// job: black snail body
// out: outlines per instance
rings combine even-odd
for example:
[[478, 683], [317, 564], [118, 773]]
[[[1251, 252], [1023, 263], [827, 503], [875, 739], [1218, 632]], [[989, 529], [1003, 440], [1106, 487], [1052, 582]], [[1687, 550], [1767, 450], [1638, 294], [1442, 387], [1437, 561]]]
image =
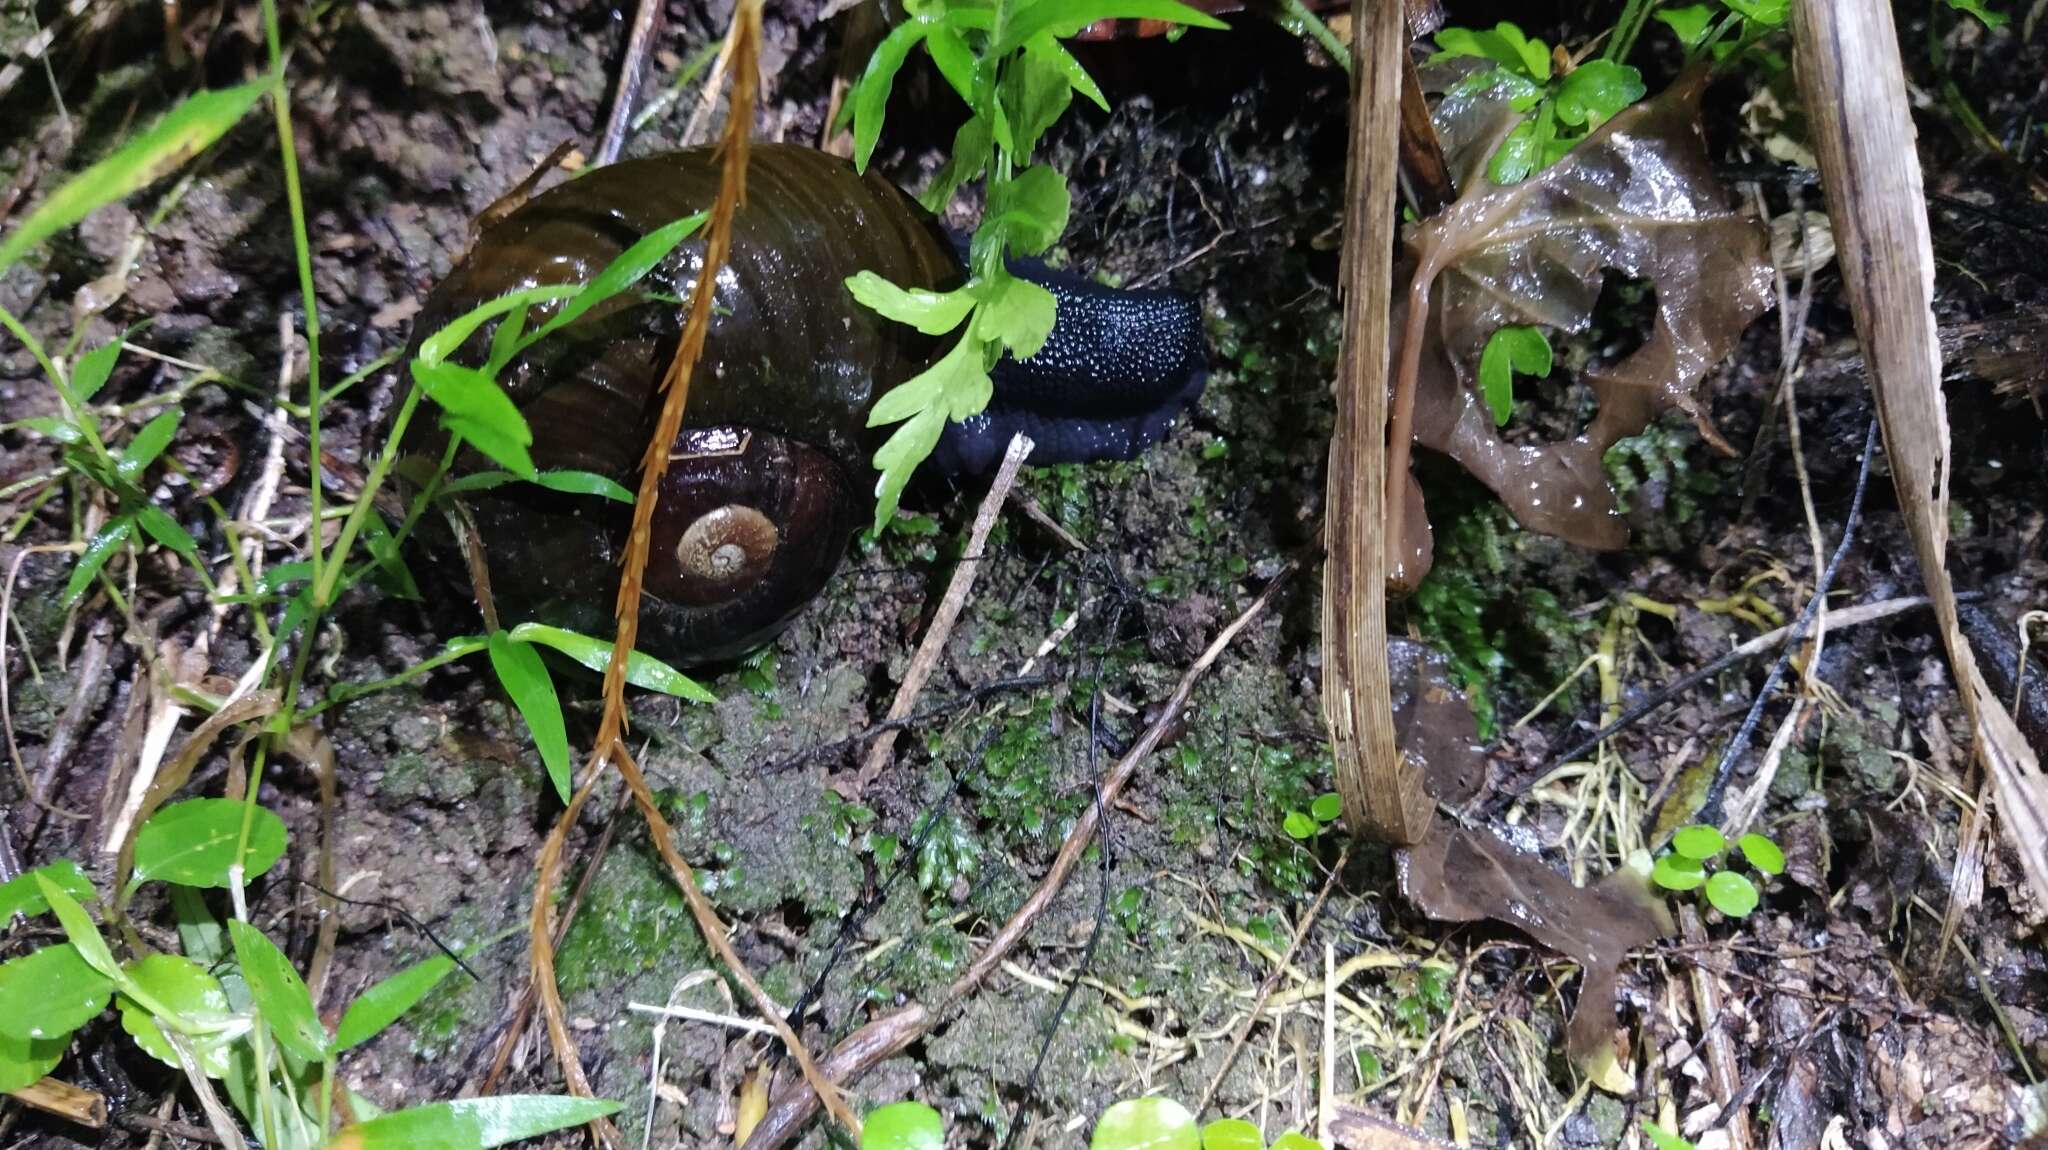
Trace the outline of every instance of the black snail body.
[[[872, 453], [891, 429], [865, 426], [874, 399], [929, 365], [954, 337], [929, 338], [863, 308], [843, 286], [849, 276], [868, 269], [899, 285], [947, 290], [966, 280], [955, 246], [937, 222], [885, 179], [812, 149], [771, 144], [753, 150], [730, 260], [717, 279], [713, 322], [657, 503], [641, 626], [641, 649], [681, 664], [732, 658], [772, 638], [820, 591], [873, 507]], [[1060, 317], [1046, 348], [1028, 362], [999, 364], [989, 412], [946, 430], [932, 464], [952, 473], [985, 471], [1017, 429], [1035, 438], [1034, 463], [1131, 457], [1161, 437], [1202, 385], [1204, 356], [1194, 304], [1170, 293], [1118, 293], [1040, 269], [1020, 269], [1055, 292]], [[500, 377], [534, 432], [530, 453], [538, 468], [590, 470], [631, 487], [659, 405], [658, 386], [703, 254], [702, 235], [686, 242], [641, 284], [529, 348]], [[415, 341], [484, 301], [525, 287], [587, 280], [645, 233], [710, 205], [719, 176], [712, 153], [699, 149], [609, 165], [536, 196], [486, 231], [459, 267], [432, 293], [416, 323]], [[516, 484], [476, 495], [469, 501], [502, 615], [607, 635], [628, 507]], [[423, 418], [411, 447], [430, 453], [439, 433]], [[456, 360], [477, 362], [487, 327]], [[490, 466], [465, 450], [457, 472]]]

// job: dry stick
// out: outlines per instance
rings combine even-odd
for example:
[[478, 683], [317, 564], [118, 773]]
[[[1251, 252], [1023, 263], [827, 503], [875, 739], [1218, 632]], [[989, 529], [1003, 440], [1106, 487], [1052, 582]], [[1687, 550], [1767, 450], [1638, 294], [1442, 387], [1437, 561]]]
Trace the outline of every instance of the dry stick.
[[[985, 544], [1020, 468], [1035, 444], [1020, 432], [1012, 437], [995, 477], [975, 516], [966, 548], [884, 720], [897, 723], [909, 716], [928, 678], [942, 656], [947, 641], [972, 590], [983, 561]], [[888, 764], [898, 731], [893, 728], [882, 733], [870, 746], [867, 759], [851, 783], [849, 798], [857, 798]]]
[[[831, 1085], [820, 1076], [805, 1047], [731, 947], [724, 928], [671, 843], [668, 828], [623, 739], [626, 730], [625, 671], [637, 641], [642, 581], [651, 545], [651, 521], [672, 444], [680, 430], [693, 372], [704, 352], [718, 275], [730, 256], [736, 214], [744, 197], [761, 31], [761, 0], [738, 0], [727, 40], [734, 77], [722, 149], [721, 177], [703, 253], [681, 337], [662, 381], [663, 405], [643, 457], [640, 482], [626, 544], [616, 608], [617, 632], [604, 679], [604, 712], [585, 774], [593, 782], [608, 761], [617, 764], [646, 819], [657, 851], [667, 860], [708, 943], [752, 996], [758, 1011], [775, 1026], [789, 1053], [837, 1121], [856, 1137], [860, 1126]], [[532, 915], [531, 966], [551, 1044], [573, 1092], [590, 1095], [566, 1021], [554, 973], [548, 926], [551, 899], [571, 811], [550, 836], [536, 885]], [[598, 1119], [591, 1127], [610, 1142], [618, 1138], [612, 1124]]]
[[[1575, 760], [1611, 736], [1633, 725], [1659, 708], [1674, 701], [1700, 684], [1736, 666], [1782, 645], [1792, 634], [1795, 624], [1788, 624], [1748, 640], [1702, 667], [1681, 677], [1635, 705], [1563, 752], [1552, 756], [1530, 777], [1541, 778], [1557, 768]], [[1829, 624], [1832, 631], [1878, 620], [1931, 604], [1926, 596], [1917, 595], [1896, 598], [1830, 612]]]
[[[1752, 1142], [1747, 1114], [1740, 1111], [1726, 1112], [1740, 1088], [1741, 1076], [1728, 1027], [1721, 1024], [1722, 1003], [1720, 989], [1713, 970], [1702, 961], [1694, 960], [1692, 968], [1691, 986], [1698, 1014], [1697, 1023], [1707, 1055], [1705, 1059], [1713, 1092], [1723, 1111], [1716, 1120], [1725, 1125], [1731, 1150], [1748, 1150]], [[1683, 903], [1679, 910], [1681, 929], [1687, 944], [1703, 948], [1707, 942], [1697, 911], [1691, 903]]]
[[1194, 1110], [1198, 1117], [1207, 1111], [1265, 1009], [1268, 1001], [1317, 918], [1323, 905], [1348, 862], [1352, 843], [1347, 842], [1307, 911], [1303, 916], [1286, 949], [1262, 985], [1249, 1013], [1239, 1026], [1224, 1057], [1203, 1091]]
[[[975, 990], [995, 971], [1053, 901], [1092, 840], [1102, 808], [1107, 809], [1182, 713], [1197, 683], [1239, 633], [1267, 608], [1302, 565], [1303, 555], [1293, 556], [1245, 610], [1224, 629], [1184, 674], [1151, 723], [1101, 782], [1098, 802], [1084, 808], [1047, 873], [964, 974], [949, 987], [934, 1010], [914, 1002], [871, 1021], [836, 1045], [821, 1065], [834, 1082], [845, 1083], [920, 1039], [948, 1006]], [[793, 1084], [777, 1092], [766, 1115], [742, 1150], [776, 1150], [787, 1142], [816, 1111], [816, 1099], [808, 1089]]]
[[52, 1077], [45, 1077], [22, 1088], [7, 1092], [9, 1096], [31, 1107], [92, 1129], [101, 1129], [106, 1125], [107, 1109], [105, 1097], [101, 1094]]
[[[607, 854], [620, 820], [632, 797], [622, 788], [612, 811], [590, 852], [579, 880], [557, 917], [550, 946], [558, 949], [562, 945], [587, 893]], [[495, 1093], [496, 1083], [508, 1067], [511, 1056], [524, 1037], [538, 994], [536, 986], [530, 979], [511, 1010], [496, 1055], [477, 1092], [480, 1096]], [[590, 785], [596, 781], [594, 777], [585, 784]]]
[[1932, 309], [1934, 261], [1907, 87], [1891, 6], [1883, 0], [1801, 0], [1792, 7], [1795, 42], [1804, 65], [1797, 74], [1838, 244], [1841, 277], [1869, 369], [1898, 501], [1935, 612], [1962, 706], [1972, 726], [1974, 749], [1995, 783], [1995, 809], [2037, 898], [2048, 898], [2048, 781], [2009, 713], [1991, 692], [1959, 627], [1954, 590], [1946, 568], [1948, 488], [1952, 451], [1941, 381], [1941, 354]]
[[79, 822], [90, 816], [56, 806], [49, 797], [60, 765], [68, 768], [81, 729], [99, 705], [96, 698], [110, 671], [113, 625], [111, 620], [103, 617], [97, 620], [88, 634], [84, 650], [73, 678], [72, 695], [46, 742], [27, 799], [31, 805], [21, 827], [26, 846], [33, 848], [48, 812]]
[[[1385, 603], [1390, 529], [1397, 530], [1402, 497], [1388, 494], [1390, 483], [1406, 483], [1408, 426], [1396, 411], [1391, 459], [1388, 450], [1388, 360], [1402, 69], [1407, 66], [1408, 45], [1400, 0], [1367, 0], [1353, 42], [1353, 102], [1346, 197], [1344, 264], [1344, 341], [1339, 363], [1338, 416], [1330, 447], [1323, 605], [1323, 707], [1348, 828], [1401, 846], [1419, 840], [1433, 810], [1418, 770], [1406, 764], [1396, 747], [1388, 666]], [[1410, 330], [1403, 361], [1419, 357], [1420, 333]], [[1410, 329], [1418, 314], [1411, 300]]]
[[640, 0], [621, 62], [614, 100], [597, 149], [595, 161], [599, 166], [614, 163], [622, 150], [642, 82], [646, 58], [653, 40], [659, 34], [665, 0]]
[[836, 1122], [857, 1140], [862, 1127], [834, 1085], [820, 1074], [808, 1051], [775, 1004], [733, 948], [726, 929], [695, 882], [693, 871], [673, 845], [673, 834], [631, 755], [622, 745], [614, 749], [616, 764], [651, 830], [653, 842], [682, 890], [705, 940], [751, 996], [762, 1015], [774, 1027], [811, 1089], [816, 1093]]

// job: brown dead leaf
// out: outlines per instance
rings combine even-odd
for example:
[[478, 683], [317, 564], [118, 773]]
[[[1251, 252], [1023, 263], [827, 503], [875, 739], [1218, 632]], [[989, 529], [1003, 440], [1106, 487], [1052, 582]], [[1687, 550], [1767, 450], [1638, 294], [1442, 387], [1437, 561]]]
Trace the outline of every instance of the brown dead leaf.
[[[1601, 464], [1606, 449], [1669, 407], [1686, 411], [1709, 441], [1727, 449], [1693, 392], [1703, 374], [1732, 351], [1746, 326], [1768, 306], [1771, 279], [1766, 226], [1729, 208], [1701, 141], [1697, 107], [1707, 76], [1693, 71], [1655, 98], [1623, 110], [1556, 163], [1519, 184], [1499, 187], [1483, 177], [1484, 160], [1512, 121], [1496, 93], [1445, 98], [1437, 112], [1452, 171], [1463, 173], [1465, 192], [1447, 211], [1413, 226], [1406, 239], [1415, 264], [1402, 321], [1405, 331], [1400, 382], [1413, 386], [1412, 433], [1415, 441], [1449, 455], [1496, 492], [1523, 525], [1591, 548], [1619, 548], [1628, 536]], [[1650, 337], [1633, 354], [1585, 373], [1599, 404], [1592, 424], [1570, 441], [1534, 444], [1503, 440], [1477, 390], [1475, 368], [1488, 337], [1503, 324], [1533, 324], [1557, 333], [1585, 331], [1609, 270], [1650, 282], [1656, 291], [1656, 320]], [[1397, 437], [1395, 464], [1407, 460]]]
[[1538, 942], [1579, 962], [1584, 971], [1579, 998], [1567, 1026], [1567, 1050], [1574, 1064], [1605, 1089], [1627, 1088], [1627, 1080], [1616, 1067], [1613, 1036], [1619, 967], [1630, 949], [1671, 933], [1673, 926], [1664, 904], [1651, 893], [1646, 875], [1631, 869], [1618, 870], [1594, 886], [1581, 888], [1550, 868], [1538, 856], [1518, 851], [1486, 830], [1469, 830], [1439, 818], [1422, 843], [1399, 852], [1397, 870], [1403, 893], [1433, 919], [1457, 922], [1490, 920], [1519, 928]]

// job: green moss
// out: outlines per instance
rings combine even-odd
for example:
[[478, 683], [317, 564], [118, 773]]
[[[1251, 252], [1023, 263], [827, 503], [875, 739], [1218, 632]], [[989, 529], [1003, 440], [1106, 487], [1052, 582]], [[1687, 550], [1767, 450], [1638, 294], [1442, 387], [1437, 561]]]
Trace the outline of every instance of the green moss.
[[1702, 458], [1703, 441], [1693, 424], [1673, 418], [1653, 422], [1641, 434], [1618, 441], [1603, 456], [1604, 468], [1623, 513], [1629, 516], [1637, 537], [1633, 544], [1640, 550], [1667, 553], [1682, 549], [1696, 536], [1701, 508], [1708, 500], [1726, 490], [1733, 461]]
[[[636, 843], [609, 852], [556, 958], [559, 982], [564, 995], [595, 989], [617, 992], [634, 980], [655, 971], [690, 967], [704, 962], [704, 948], [685, 901], [661, 862]], [[710, 887], [709, 875], [700, 875], [700, 882]]]
[[[1528, 699], [1541, 697], [1571, 674], [1584, 655], [1595, 625], [1570, 613], [1555, 590], [1519, 576], [1530, 569], [1556, 574], [1559, 543], [1521, 530], [1506, 511], [1470, 479], [1450, 477], [1428, 487], [1436, 529], [1434, 566], [1407, 605], [1408, 617], [1428, 644], [1445, 653], [1478, 721], [1481, 737], [1490, 739], [1497, 726], [1496, 699], [1503, 694]], [[1584, 681], [1570, 686], [1559, 699], [1564, 710], [1583, 704]]]

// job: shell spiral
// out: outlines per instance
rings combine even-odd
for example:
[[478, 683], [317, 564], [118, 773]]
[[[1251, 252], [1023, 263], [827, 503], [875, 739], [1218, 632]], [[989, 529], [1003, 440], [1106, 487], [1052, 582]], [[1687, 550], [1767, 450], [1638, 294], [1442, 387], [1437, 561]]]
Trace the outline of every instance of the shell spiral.
[[[714, 317], [657, 503], [641, 621], [641, 649], [675, 663], [698, 663], [736, 656], [774, 637], [825, 584], [872, 505], [866, 462], [881, 437], [865, 425], [874, 398], [929, 364], [939, 341], [883, 319], [854, 301], [843, 281], [865, 269], [905, 286], [949, 289], [965, 278], [953, 248], [936, 221], [880, 175], [859, 175], [843, 160], [801, 146], [765, 145], [754, 148], [730, 258], [715, 280]], [[698, 278], [704, 247], [701, 234], [686, 242], [633, 291], [609, 300], [514, 359], [500, 379], [533, 430], [532, 459], [541, 470], [578, 469], [605, 475], [631, 489], [660, 405], [659, 382], [678, 337], [684, 301]], [[586, 281], [647, 232], [711, 205], [720, 173], [712, 151], [698, 148], [603, 167], [538, 195], [493, 226], [422, 307], [414, 342], [482, 302], [525, 287]], [[605, 635], [630, 509], [616, 503], [519, 484], [477, 494], [470, 505], [502, 614]], [[422, 417], [406, 446], [418, 454], [438, 454], [444, 434]], [[488, 327], [455, 360], [480, 363]], [[492, 466], [464, 450], [457, 473]]]

